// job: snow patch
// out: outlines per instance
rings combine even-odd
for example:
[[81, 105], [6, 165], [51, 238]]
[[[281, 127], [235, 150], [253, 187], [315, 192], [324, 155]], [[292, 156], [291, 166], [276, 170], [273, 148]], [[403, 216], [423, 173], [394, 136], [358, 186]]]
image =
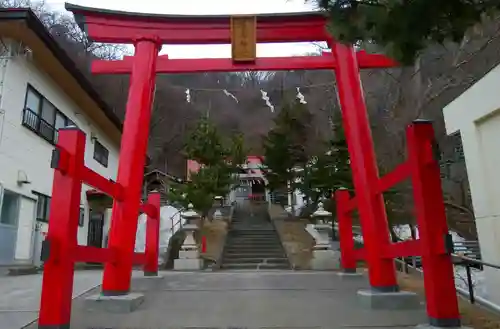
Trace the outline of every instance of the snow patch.
[[[159, 257], [158, 261], [161, 266], [164, 260], [162, 256], [167, 250], [170, 239], [180, 228], [184, 223], [185, 219], [181, 218], [180, 210], [172, 206], [168, 205], [160, 208], [160, 226]], [[145, 252], [146, 232], [146, 224], [147, 214], [140, 214], [138, 221], [138, 228], [136, 233], [135, 252]]]

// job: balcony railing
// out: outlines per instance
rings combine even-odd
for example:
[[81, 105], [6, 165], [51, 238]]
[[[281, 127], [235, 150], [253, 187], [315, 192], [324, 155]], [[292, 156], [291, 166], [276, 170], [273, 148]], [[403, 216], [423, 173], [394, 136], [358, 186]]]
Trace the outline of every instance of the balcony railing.
[[29, 109], [25, 108], [23, 112], [23, 119], [22, 124], [37, 134], [51, 143], [54, 143], [56, 139], [56, 131], [55, 127], [42, 118], [36, 113]]

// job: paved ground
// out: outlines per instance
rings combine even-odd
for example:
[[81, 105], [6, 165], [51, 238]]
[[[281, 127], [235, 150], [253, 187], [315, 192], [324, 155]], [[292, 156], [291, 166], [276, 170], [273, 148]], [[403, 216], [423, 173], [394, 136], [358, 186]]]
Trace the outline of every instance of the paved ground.
[[[0, 276], [0, 329], [18, 329], [26, 326], [33, 322], [38, 318], [38, 313], [41, 290], [42, 274], [35, 275], [13, 276]], [[73, 294], [74, 298], [79, 296], [98, 286], [102, 281], [102, 271], [89, 271], [79, 271], [75, 272], [75, 276]], [[134, 272], [133, 277], [142, 276], [142, 272]]]
[[[42, 275], [39, 274], [35, 275], [13, 276], [0, 276], [0, 329], [16, 329], [21, 328], [36, 320], [38, 316], [39, 303], [41, 291], [41, 287]], [[73, 294], [75, 297], [95, 287], [101, 283], [102, 271], [80, 271], [76, 273]]]
[[[83, 298], [92, 293], [99, 293], [99, 288], [74, 300], [71, 329], [120, 329], [227, 328], [315, 328], [319, 329], [334, 328], [408, 328], [427, 321], [424, 310], [408, 311], [370, 311], [362, 309], [359, 305], [356, 296], [356, 290], [366, 287], [366, 281], [362, 279], [347, 282], [342, 280], [333, 273], [323, 272], [296, 272], [292, 271], [252, 272], [208, 272], [190, 273], [168, 272], [162, 280], [134, 279], [133, 290], [145, 292], [146, 300], [135, 312], [127, 314], [113, 314], [97, 312], [87, 313], [83, 307]], [[33, 325], [28, 328], [37, 328]]]

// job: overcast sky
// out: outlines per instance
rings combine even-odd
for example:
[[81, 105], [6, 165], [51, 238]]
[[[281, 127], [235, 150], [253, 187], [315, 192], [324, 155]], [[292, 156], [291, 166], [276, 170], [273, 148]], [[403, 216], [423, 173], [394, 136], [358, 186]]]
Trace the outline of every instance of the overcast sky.
[[[240, 14], [293, 12], [310, 11], [314, 9], [311, 4], [305, 4], [303, 0], [174, 0], [141, 0], [135, 1], [127, 0], [70, 0], [67, 2], [85, 6], [117, 10], [169, 14], [183, 14], [198, 15], [221, 14]], [[163, 48], [162, 53], [168, 53], [171, 58], [185, 58], [230, 57], [230, 45], [211, 45], [209, 46], [169, 46]], [[259, 56], [283, 56], [298, 55], [317, 50], [315, 46], [307, 43], [292, 44], [272, 44], [258, 45], [257, 51]], [[55, 9], [64, 10], [64, 1], [56, 0], [46, 0]]]

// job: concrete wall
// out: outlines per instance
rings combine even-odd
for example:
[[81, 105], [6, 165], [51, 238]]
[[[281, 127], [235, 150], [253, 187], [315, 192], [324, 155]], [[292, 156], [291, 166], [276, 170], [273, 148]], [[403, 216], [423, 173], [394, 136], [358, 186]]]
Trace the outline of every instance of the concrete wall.
[[[497, 90], [500, 83], [500, 65], [491, 71], [482, 79], [443, 109], [447, 132], [451, 134], [459, 131], [461, 135], [471, 192], [480, 246], [484, 261], [500, 265], [500, 150], [499, 146], [500, 136], [500, 97]], [[500, 270], [485, 268], [485, 283], [489, 292], [488, 299], [500, 306], [500, 290], [496, 288], [500, 285]]]
[[[28, 83], [30, 84], [87, 134], [87, 139], [85, 159], [86, 166], [106, 177], [115, 179], [117, 171], [119, 146], [111, 143], [104, 132], [97, 129], [95, 124], [88, 119], [83, 109], [77, 107], [69, 95], [64, 94], [60, 88], [39, 68], [34, 67], [32, 63], [21, 57], [0, 60], [0, 184], [6, 189], [22, 195], [15, 256], [16, 260], [31, 260], [33, 250], [36, 203], [37, 197], [32, 190], [50, 196], [52, 189], [53, 171], [50, 167], [51, 152], [55, 146], [22, 125], [23, 111]], [[90, 132], [110, 151], [107, 169], [93, 159], [94, 145], [90, 138]], [[83, 226], [79, 228], [77, 241], [81, 244], [86, 244], [88, 227], [88, 206], [84, 192], [90, 188], [84, 187], [82, 193], [81, 206], [85, 208], [85, 221]], [[17, 185], [18, 171], [24, 172], [31, 184]], [[41, 231], [47, 231], [47, 224], [41, 223]]]

